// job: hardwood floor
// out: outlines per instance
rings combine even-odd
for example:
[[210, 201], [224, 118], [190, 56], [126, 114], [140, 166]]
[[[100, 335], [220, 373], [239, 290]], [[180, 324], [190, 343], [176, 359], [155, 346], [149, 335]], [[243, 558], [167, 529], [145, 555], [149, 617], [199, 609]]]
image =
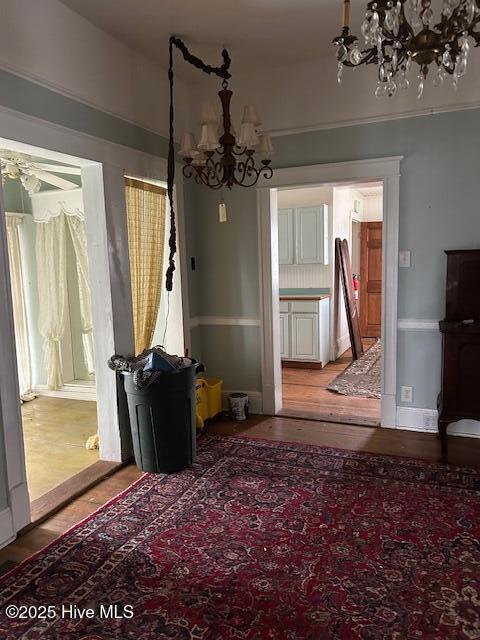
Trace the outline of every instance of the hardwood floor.
[[[400, 455], [438, 462], [440, 455], [440, 444], [435, 434], [367, 427], [361, 428], [350, 425], [277, 417], [253, 416], [244, 423], [235, 423], [226, 419], [217, 420], [210, 425], [208, 432], [213, 434], [232, 435], [297, 442], [342, 448], [379, 454]], [[100, 506], [125, 489], [143, 474], [131, 463], [116, 472], [76, 499], [63, 509], [34, 528], [19, 536], [17, 540], [0, 551], [0, 569], [5, 563], [18, 563], [42, 548], [66, 531], [72, 526], [92, 513]], [[480, 439], [450, 437], [449, 442], [450, 463], [462, 465], [480, 465]], [[12, 568], [10, 564], [4, 568]]]
[[[287, 368], [282, 368], [282, 381], [283, 407], [280, 415], [285, 416], [313, 419], [336, 420], [346, 423], [374, 426], [380, 426], [381, 401], [377, 399], [346, 396], [327, 390], [328, 384], [351, 363], [351, 349], [335, 361], [327, 364], [323, 369]], [[374, 339], [364, 337], [363, 342], [366, 349], [373, 344]]]

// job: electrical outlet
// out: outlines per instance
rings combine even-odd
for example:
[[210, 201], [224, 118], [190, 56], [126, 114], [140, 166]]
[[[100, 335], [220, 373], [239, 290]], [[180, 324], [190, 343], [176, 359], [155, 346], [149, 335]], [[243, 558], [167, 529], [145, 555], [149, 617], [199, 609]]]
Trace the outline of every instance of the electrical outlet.
[[401, 401], [403, 402], [407, 402], [411, 403], [413, 400], [413, 387], [409, 386], [402, 386], [401, 389]]
[[410, 267], [411, 265], [411, 255], [410, 251], [403, 250], [405, 251], [399, 251], [399, 266], [402, 267]]

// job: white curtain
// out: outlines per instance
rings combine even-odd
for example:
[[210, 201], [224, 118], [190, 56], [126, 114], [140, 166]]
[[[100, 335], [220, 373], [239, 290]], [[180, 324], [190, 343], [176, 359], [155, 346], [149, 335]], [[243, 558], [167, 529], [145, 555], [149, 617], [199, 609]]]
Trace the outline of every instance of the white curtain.
[[19, 384], [20, 396], [23, 401], [31, 400], [36, 396], [31, 393], [32, 379], [28, 329], [24, 293], [19, 229], [23, 222], [23, 217], [7, 214], [6, 219], [9, 262], [13, 311]]
[[63, 384], [63, 374], [61, 352], [61, 341], [66, 330], [67, 314], [67, 287], [66, 264], [65, 222], [63, 211], [60, 214], [49, 218], [48, 222], [38, 223], [36, 231], [36, 254], [39, 300], [39, 330], [44, 340], [45, 360], [47, 375], [47, 384], [50, 389], [60, 389]]
[[95, 370], [95, 365], [93, 341], [93, 330], [90, 283], [89, 276], [87, 250], [87, 245], [84, 220], [77, 215], [72, 215], [66, 212], [66, 216], [76, 256], [77, 269], [79, 292], [83, 347], [86, 365], [89, 374], [93, 374]]

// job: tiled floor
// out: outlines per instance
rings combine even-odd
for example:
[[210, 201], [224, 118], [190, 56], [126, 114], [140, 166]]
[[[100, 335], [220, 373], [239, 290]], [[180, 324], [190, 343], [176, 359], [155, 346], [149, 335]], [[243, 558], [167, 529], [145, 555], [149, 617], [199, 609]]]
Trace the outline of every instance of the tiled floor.
[[91, 401], [72, 400], [40, 396], [34, 400], [22, 405], [23, 426], [28, 485], [31, 502], [95, 462], [99, 459], [98, 450], [89, 451], [85, 447], [86, 440], [97, 431], [96, 403]]

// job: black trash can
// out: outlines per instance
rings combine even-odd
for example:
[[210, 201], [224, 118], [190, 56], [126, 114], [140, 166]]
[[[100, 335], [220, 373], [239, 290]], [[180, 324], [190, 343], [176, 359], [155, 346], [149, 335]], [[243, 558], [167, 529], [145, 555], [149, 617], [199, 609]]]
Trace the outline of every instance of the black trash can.
[[195, 362], [191, 366], [185, 367], [170, 373], [163, 373], [145, 389], [138, 389], [134, 386], [132, 373], [123, 372], [127, 397], [136, 465], [144, 471], [156, 473], [169, 473], [179, 471], [191, 465], [196, 456], [196, 422], [195, 415], [196, 403], [195, 390], [197, 370], [202, 366]]

